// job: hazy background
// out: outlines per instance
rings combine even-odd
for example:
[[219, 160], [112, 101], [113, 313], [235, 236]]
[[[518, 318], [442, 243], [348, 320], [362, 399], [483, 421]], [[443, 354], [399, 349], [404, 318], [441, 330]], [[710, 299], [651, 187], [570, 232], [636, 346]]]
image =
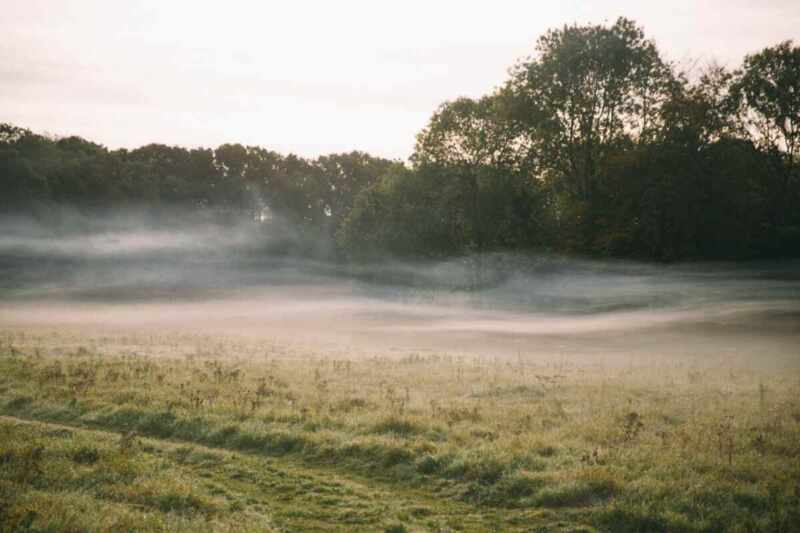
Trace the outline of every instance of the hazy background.
[[240, 142], [308, 156], [357, 149], [381, 156], [404, 159], [410, 155], [415, 136], [441, 102], [461, 95], [478, 97], [506, 79], [506, 70], [514, 61], [532, 53], [535, 39], [548, 29], [570, 23], [611, 22], [622, 15], [637, 21], [658, 44], [666, 58], [690, 66], [715, 60], [734, 69], [745, 54], [785, 39], [800, 37], [800, 4], [792, 0], [727, 0], [655, 2], [615, 1], [519, 2], [515, 1], [359, 2], [207, 2], [6, 0], [0, 3], [0, 120], [40, 131], [87, 137], [113, 148], [137, 146], [152, 142], [190, 146]]
[[112, 330], [152, 330], [154, 334], [180, 331], [300, 343], [322, 353], [338, 351], [351, 355], [413, 350], [433, 350], [486, 356], [573, 356], [630, 361], [646, 356], [699, 357], [713, 364], [736, 358], [752, 364], [798, 364], [797, 349], [800, 344], [800, 265], [797, 261], [666, 265], [589, 261], [537, 254], [495, 254], [425, 262], [389, 261], [354, 265], [285, 253], [285, 240], [295, 239], [280, 224], [202, 225], [155, 227], [133, 212], [114, 218], [75, 219], [58, 233], [29, 219], [3, 219], [4, 234], [0, 238], [0, 328], [86, 328], [94, 334]]
[[[54, 140], [22, 132], [19, 143], [9, 136], [5, 159], [10, 184], [22, 183], [0, 224], [0, 328], [77, 326], [176, 329], [331, 343], [348, 350], [436, 349], [494, 355], [531, 353], [740, 355], [756, 360], [774, 353], [796, 365], [800, 339], [800, 265], [797, 261], [666, 265], [568, 259], [538, 251], [466, 255], [483, 233], [474, 231], [456, 244], [450, 260], [357, 262], [333, 260], [333, 239], [309, 241], [310, 232], [277, 216], [268, 225], [251, 221], [264, 205], [237, 205], [248, 214], [223, 224], [172, 208], [169, 224], [119, 206], [153, 204], [180, 192], [193, 202], [214, 201], [218, 183], [255, 197], [263, 186], [266, 204], [284, 194], [288, 211], [328, 231], [332, 192], [355, 181], [336, 223], [349, 213], [359, 192], [389, 171], [390, 161], [355, 164], [365, 172], [345, 175], [339, 162], [324, 168], [271, 154], [224, 147], [199, 154], [200, 171], [181, 167], [180, 181], [162, 160], [177, 157], [165, 146], [143, 149], [123, 176], [112, 173], [128, 154], [109, 154], [81, 139]], [[0, 33], [0, 121], [45, 132], [80, 135], [113, 148], [157, 143], [209, 147], [232, 141], [307, 156], [358, 149], [375, 155], [405, 159], [411, 154], [416, 135], [443, 101], [484, 95], [508, 77], [508, 66], [534, 52], [534, 43], [546, 30], [573, 23], [610, 24], [623, 14], [642, 26], [664, 55], [691, 75], [714, 61], [736, 69], [745, 54], [799, 35], [800, 5], [796, 1], [616, 2], [236, 2], [3, 1]], [[752, 226], [753, 257], [780, 257], [797, 236], [793, 205], [769, 172], [757, 176], [760, 211], [755, 212], [747, 167], [721, 164], [742, 153], [742, 145], [731, 144], [713, 160], [720, 171], [693, 176], [667, 168], [668, 182], [646, 203], [633, 187], [636, 210], [619, 227], [635, 235], [639, 214], [668, 212], [687, 222], [672, 234], [677, 244], [698, 233], [699, 249], [681, 254], [657, 242], [644, 257], [703, 257], [725, 236], [732, 251]], [[463, 207], [466, 220], [495, 224], [472, 215], [464, 183], [478, 183], [476, 176], [452, 173], [422, 177], [448, 180], [428, 206], [427, 188], [413, 189], [402, 201], [433, 213], [452, 204]], [[718, 180], [730, 186], [741, 216], [718, 194], [712, 210], [703, 191]], [[358, 230], [394, 223], [402, 234], [407, 222], [381, 214]], [[26, 215], [30, 198], [41, 214], [64, 211], [47, 224]], [[535, 222], [543, 192], [536, 190], [523, 219]], [[519, 249], [544, 250], [570, 238], [570, 233]], [[186, 193], [199, 176], [205, 189], [196, 197]], [[397, 167], [393, 183], [417, 182]], [[755, 148], [748, 161], [762, 169], [765, 161]], [[249, 161], [264, 163], [250, 175], [243, 170]], [[662, 186], [658, 167], [649, 180]], [[680, 214], [692, 202], [692, 218]]]

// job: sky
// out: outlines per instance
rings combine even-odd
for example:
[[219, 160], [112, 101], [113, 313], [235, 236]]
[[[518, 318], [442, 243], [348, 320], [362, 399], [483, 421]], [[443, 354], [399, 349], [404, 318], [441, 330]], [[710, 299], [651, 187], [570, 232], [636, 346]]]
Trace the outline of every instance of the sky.
[[415, 137], [440, 103], [462, 96], [480, 97], [502, 83], [514, 62], [533, 53], [536, 39], [548, 29], [572, 23], [611, 23], [621, 15], [637, 21], [657, 44], [665, 58], [686, 66], [716, 62], [735, 69], [746, 54], [787, 39], [800, 40], [800, 1], [794, 0], [551, 1], [417, 1], [274, 1], [0, 0], [0, 121], [56, 135], [79, 135], [112, 148], [132, 148], [153, 142], [194, 147], [239, 142], [312, 157], [324, 153], [360, 150], [384, 157], [406, 159], [412, 153]]

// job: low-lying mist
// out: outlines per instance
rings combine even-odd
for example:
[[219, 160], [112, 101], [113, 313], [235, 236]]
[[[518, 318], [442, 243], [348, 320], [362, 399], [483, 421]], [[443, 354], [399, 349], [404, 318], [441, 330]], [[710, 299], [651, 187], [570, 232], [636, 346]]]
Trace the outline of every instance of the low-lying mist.
[[224, 224], [207, 221], [162, 226], [140, 215], [130, 213], [101, 219], [71, 219], [57, 228], [21, 218], [3, 220], [0, 241], [0, 328], [37, 325], [48, 327], [165, 328], [216, 334], [257, 336], [366, 352], [405, 349], [479, 353], [486, 356], [552, 354], [618, 357], [655, 353], [726, 357], [734, 354], [779, 355], [781, 360], [795, 365], [800, 344], [800, 264], [796, 262], [666, 265], [578, 260], [546, 255], [493, 253], [443, 260], [354, 263], [333, 259], [326, 247], [281, 221]]

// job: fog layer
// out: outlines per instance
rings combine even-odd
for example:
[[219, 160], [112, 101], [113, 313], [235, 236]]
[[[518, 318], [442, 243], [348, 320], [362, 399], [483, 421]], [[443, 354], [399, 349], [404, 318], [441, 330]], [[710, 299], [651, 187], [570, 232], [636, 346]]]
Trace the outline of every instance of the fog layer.
[[768, 359], [796, 365], [800, 344], [800, 264], [793, 262], [734, 264], [651, 265], [617, 262], [583, 261], [552, 256], [492, 254], [437, 261], [354, 264], [313, 253], [292, 254], [300, 237], [278, 221], [233, 226], [201, 223], [177, 227], [158, 227], [141, 218], [127, 216], [64, 226], [68, 230], [41, 226], [30, 220], [3, 219], [0, 240], [0, 327], [161, 328], [278, 339], [362, 353], [392, 350], [437, 350], [490, 356], [556, 354], [620, 358], [654, 353]]

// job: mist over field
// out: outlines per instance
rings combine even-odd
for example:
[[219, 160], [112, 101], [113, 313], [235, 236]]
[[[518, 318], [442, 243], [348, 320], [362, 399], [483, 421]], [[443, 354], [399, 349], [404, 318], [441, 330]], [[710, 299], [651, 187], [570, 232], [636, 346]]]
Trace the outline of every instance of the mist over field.
[[422, 5], [374, 3], [226, 3], [224, 10], [150, 2], [26, 2], [9, 4], [3, 49], [18, 60], [0, 68], [5, 103], [0, 121], [0, 531], [181, 532], [383, 531], [389, 533], [473, 531], [795, 533], [800, 525], [800, 73], [799, 4], [781, 0], [764, 6], [685, 2], [659, 9], [647, 3], [594, 2]]
[[427, 261], [390, 260], [354, 265], [323, 254], [291, 254], [302, 238], [278, 221], [232, 225], [205, 223], [153, 227], [143, 215], [129, 213], [124, 216], [72, 219], [72, 226], [57, 231], [27, 219], [4, 220], [5, 233], [0, 239], [0, 267], [3, 281], [0, 325], [153, 327], [277, 338], [314, 345], [385, 353], [394, 349], [476, 353], [487, 356], [556, 353], [617, 359], [643, 354], [704, 354], [717, 359], [748, 350], [787, 357], [789, 364], [800, 341], [800, 265], [795, 261], [748, 263], [704, 263], [670, 266], [622, 261], [593, 261], [540, 254], [497, 253]]

